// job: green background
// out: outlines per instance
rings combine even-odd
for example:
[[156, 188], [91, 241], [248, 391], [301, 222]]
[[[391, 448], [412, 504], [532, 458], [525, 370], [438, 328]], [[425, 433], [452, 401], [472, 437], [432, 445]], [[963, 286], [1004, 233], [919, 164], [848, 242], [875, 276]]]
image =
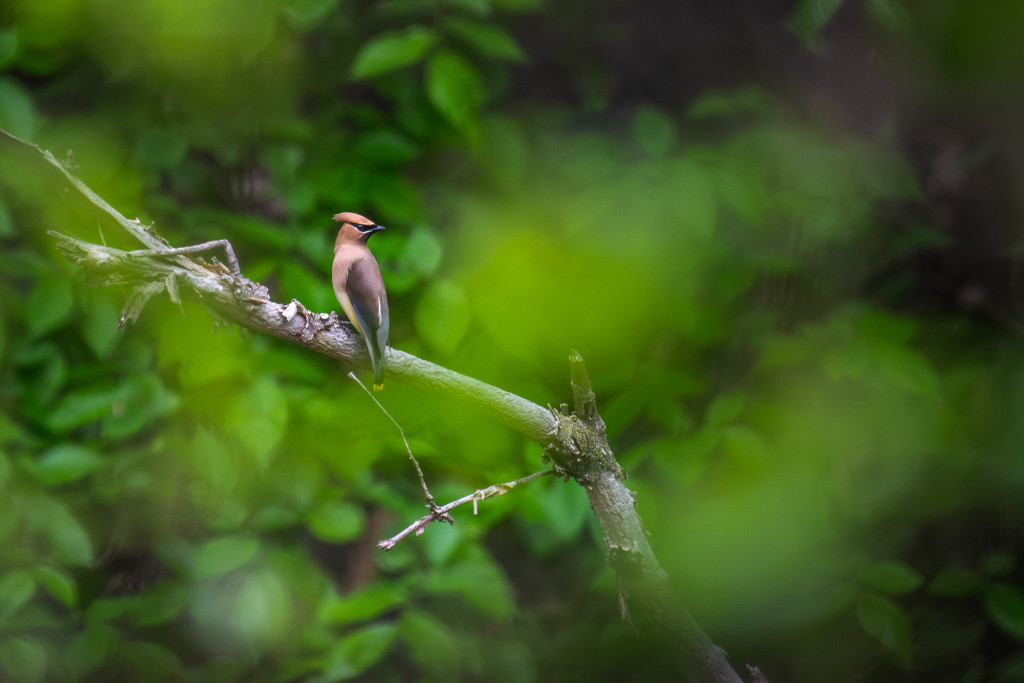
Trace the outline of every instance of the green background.
[[[248, 277], [267, 284], [275, 301], [297, 299], [314, 311], [338, 309], [329, 282], [334, 212], [356, 210], [389, 228], [370, 242], [389, 288], [392, 345], [546, 405], [569, 401], [567, 354], [577, 348], [586, 360], [613, 447], [629, 476], [652, 546], [696, 620], [739, 668], [750, 662], [775, 681], [1018, 680], [1024, 675], [1024, 596], [1020, 558], [1024, 457], [1020, 219], [1023, 10], [1014, 2], [864, 0], [743, 3], [493, 0], [9, 0], [0, 7], [0, 127], [51, 151], [121, 213], [154, 225], [175, 246], [229, 238]], [[572, 482], [539, 480], [381, 554], [374, 543], [423, 514], [421, 493], [397, 431], [336, 363], [285, 342], [221, 326], [197, 303], [152, 299], [134, 328], [115, 330], [125, 290], [93, 286], [56, 252], [47, 228], [130, 249], [126, 236], [104, 232], [8, 158], [0, 158], [0, 678], [5, 681], [671, 680], [670, 660], [619, 620], [615, 582], [584, 492]], [[387, 381], [381, 399], [404, 429], [441, 501], [542, 469], [541, 448], [465, 407]]]

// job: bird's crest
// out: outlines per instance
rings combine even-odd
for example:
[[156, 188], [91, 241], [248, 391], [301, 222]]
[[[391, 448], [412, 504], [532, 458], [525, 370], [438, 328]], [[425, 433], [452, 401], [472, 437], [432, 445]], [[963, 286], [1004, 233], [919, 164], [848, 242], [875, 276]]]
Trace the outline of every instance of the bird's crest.
[[343, 212], [334, 215], [332, 220], [342, 223], [349, 223], [360, 229], [377, 226], [374, 222], [362, 215], [351, 212]]

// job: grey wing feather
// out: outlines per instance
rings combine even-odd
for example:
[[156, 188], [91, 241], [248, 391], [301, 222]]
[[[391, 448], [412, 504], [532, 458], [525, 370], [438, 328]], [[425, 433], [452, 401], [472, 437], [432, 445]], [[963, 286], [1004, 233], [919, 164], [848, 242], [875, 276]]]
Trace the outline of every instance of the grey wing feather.
[[358, 261], [351, 268], [346, 285], [346, 289], [358, 319], [359, 324], [375, 348], [370, 351], [381, 356], [387, 342], [389, 330], [389, 314], [387, 298], [379, 268], [374, 260], [371, 258]]

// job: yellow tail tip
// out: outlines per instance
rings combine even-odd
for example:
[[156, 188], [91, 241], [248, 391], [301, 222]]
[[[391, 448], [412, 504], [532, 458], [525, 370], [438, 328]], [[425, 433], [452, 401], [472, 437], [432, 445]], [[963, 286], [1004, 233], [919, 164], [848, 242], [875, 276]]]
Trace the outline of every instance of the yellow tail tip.
[[376, 391], [381, 391], [383, 388], [383, 384], [377, 384], [375, 383], [372, 388]]

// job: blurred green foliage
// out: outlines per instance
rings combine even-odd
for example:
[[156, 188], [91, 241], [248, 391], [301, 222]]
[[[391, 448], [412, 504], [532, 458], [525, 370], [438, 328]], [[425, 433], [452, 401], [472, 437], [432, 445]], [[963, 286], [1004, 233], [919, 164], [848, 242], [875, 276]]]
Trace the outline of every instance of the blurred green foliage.
[[[581, 350], [656, 552], [698, 621], [739, 662], [759, 663], [770, 679], [815, 681], [935, 676], [950, 680], [1010, 680], [1024, 668], [1024, 597], [1017, 558], [1020, 524], [997, 524], [1020, 513], [1023, 361], [1017, 343], [959, 310], [914, 307], [900, 264], [951, 239], [927, 220], [894, 235], [883, 208], [923, 201], [922, 182], [891, 126], [857, 133], [806, 116], [778, 93], [753, 84], [707, 90], [676, 110], [652, 101], [601, 113], [597, 94], [579, 106], [517, 98], [516, 78], [533, 57], [522, 38], [564, 15], [530, 0], [342, 1], [13, 0], [0, 9], [0, 127], [48, 148], [121, 212], [151, 222], [176, 246], [228, 237], [248, 276], [268, 283], [276, 300], [298, 299], [315, 311], [336, 308], [328, 280], [333, 212], [359, 210], [390, 228], [372, 242], [391, 295], [393, 344], [545, 404], [567, 400], [567, 352]], [[668, 661], [618, 619], [615, 581], [582, 489], [556, 481], [537, 482], [381, 554], [373, 544], [423, 514], [418, 485], [394, 427], [334, 363], [282, 342], [223, 328], [195, 303], [150, 302], [136, 328], [116, 333], [123, 291], [86, 287], [82, 274], [55, 254], [45, 228], [132, 248], [5, 160], [0, 172], [0, 669], [9, 680], [555, 680], [669, 678]], [[439, 500], [539, 469], [541, 449], [454, 402], [431, 399], [391, 382], [382, 399], [403, 426]], [[944, 34], [936, 14], [886, 0], [865, 3], [870, 22], [893, 40], [933, 47], [936, 62], [958, 79], [991, 70], [1000, 53], [953, 20]], [[798, 2], [787, 25], [816, 54], [823, 30], [852, 2]], [[990, 27], [993, 14], [947, 1], [944, 11]], [[578, 73], [579, 91], [592, 93], [608, 74]], [[602, 29], [573, 26], [583, 39], [600, 40]]]

